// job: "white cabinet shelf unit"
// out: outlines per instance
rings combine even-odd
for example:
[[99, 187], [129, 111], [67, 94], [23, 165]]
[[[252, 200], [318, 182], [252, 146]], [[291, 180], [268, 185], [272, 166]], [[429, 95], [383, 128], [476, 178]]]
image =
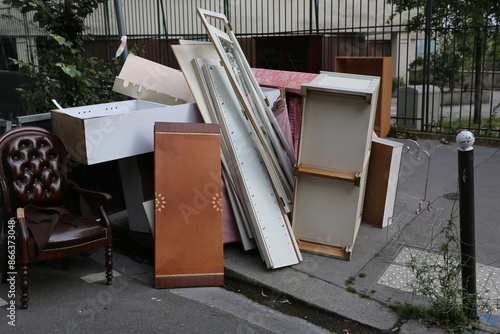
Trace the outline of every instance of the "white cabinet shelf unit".
[[302, 94], [304, 98], [301, 134], [297, 163], [293, 205], [292, 226], [301, 250], [349, 260], [361, 220], [362, 209], [378, 93], [380, 82], [380, 77], [329, 72], [323, 72], [310, 83], [302, 85]]

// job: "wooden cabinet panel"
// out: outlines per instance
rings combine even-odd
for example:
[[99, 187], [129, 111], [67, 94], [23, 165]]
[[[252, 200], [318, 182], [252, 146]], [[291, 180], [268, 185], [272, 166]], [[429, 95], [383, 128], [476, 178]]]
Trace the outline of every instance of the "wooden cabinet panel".
[[379, 93], [374, 126], [374, 130], [380, 138], [388, 135], [390, 128], [391, 109], [392, 89], [393, 63], [393, 57], [336, 57], [335, 64], [335, 72], [358, 74], [362, 75], [377, 76], [381, 78]]
[[292, 226], [301, 250], [322, 254], [348, 260], [352, 250], [361, 221], [361, 217], [369, 158], [374, 119], [380, 81], [378, 77], [328, 72], [324, 72], [311, 82], [302, 86], [302, 94], [304, 98], [304, 105], [295, 184]]
[[155, 287], [162, 288], [197, 286], [215, 286], [224, 284], [221, 176], [220, 137], [220, 128], [218, 124], [190, 123], [155, 123], [155, 235]]
[[366, 103], [363, 98], [346, 95], [331, 96], [322, 92], [311, 92], [307, 94], [302, 120], [302, 136], [306, 136], [300, 143], [299, 157], [301, 166], [348, 173], [353, 174], [362, 170], [365, 157], [365, 148], [368, 144], [366, 134], [359, 134], [359, 129], [367, 129], [371, 127], [370, 111], [371, 105]]
[[403, 145], [402, 143], [382, 138], [372, 138], [372, 144], [366, 189], [362, 216], [363, 221], [381, 228], [388, 226], [388, 219], [393, 215], [396, 197]]
[[[299, 222], [310, 222], [305, 224], [297, 224], [294, 230], [296, 234], [300, 236], [300, 240], [323, 244], [340, 245], [344, 246], [349, 245], [355, 232], [356, 217], [351, 214], [358, 210], [360, 188], [352, 185], [354, 183], [331, 179], [327, 179], [310, 175], [299, 174], [297, 182], [297, 190], [295, 199], [296, 203], [295, 210], [294, 221]], [[339, 209], [339, 204], [343, 205]]]

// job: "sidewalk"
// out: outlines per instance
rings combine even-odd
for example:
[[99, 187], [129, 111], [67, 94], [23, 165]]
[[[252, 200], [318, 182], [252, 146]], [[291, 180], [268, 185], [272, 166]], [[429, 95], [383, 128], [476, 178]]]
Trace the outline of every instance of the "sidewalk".
[[[406, 282], [409, 271], [402, 265], [407, 261], [396, 256], [408, 250], [414, 253], [428, 251], [431, 238], [428, 232], [440, 214], [444, 225], [453, 211], [458, 208], [458, 201], [451, 200], [457, 193], [457, 144], [444, 145], [435, 140], [419, 140], [420, 148], [430, 153], [430, 160], [425, 159], [419, 160], [403, 152], [397, 199], [397, 205], [406, 204], [400, 215], [403, 219], [384, 229], [376, 228], [366, 224], [362, 224], [350, 261], [343, 261], [322, 256], [303, 253], [304, 261], [295, 267], [271, 271], [264, 268], [256, 254], [246, 254], [235, 247], [226, 249], [226, 269], [229, 274], [292, 296], [317, 307], [384, 331], [392, 331], [397, 325], [397, 316], [384, 305], [412, 302], [412, 296]], [[499, 149], [474, 145], [476, 243], [478, 294], [497, 303], [500, 299], [500, 154]], [[500, 331], [500, 310], [496, 309], [492, 315], [480, 315], [484, 331], [496, 333]], [[353, 287], [367, 298], [346, 291], [346, 282], [350, 277], [355, 278]], [[400, 233], [398, 250], [387, 246], [395, 231]], [[426, 198], [430, 203], [431, 210], [424, 209], [420, 214], [416, 214], [420, 202]], [[415, 333], [417, 329], [413, 328], [407, 333]], [[437, 233], [440, 228], [435, 226], [433, 232]], [[427, 161], [429, 161], [429, 172], [427, 177]], [[425, 182], [428, 190], [425, 195]], [[458, 217], [458, 210], [453, 214]], [[409, 322], [415, 326], [420, 324]]]
[[[454, 214], [458, 225], [458, 201], [453, 199], [457, 194], [457, 146], [454, 142], [446, 145], [434, 140], [424, 139], [418, 141], [420, 148], [428, 152], [431, 159], [403, 153], [396, 204], [401, 211], [394, 223], [387, 228], [381, 229], [362, 223], [350, 261], [345, 261], [303, 252], [304, 261], [292, 267], [268, 270], [257, 251], [244, 252], [239, 243], [225, 245], [225, 272], [227, 276], [273, 291], [273, 298], [289, 297], [299, 300], [309, 305], [384, 332], [417, 333], [445, 333], [440, 329], [429, 329], [417, 321], [409, 321], [401, 326], [397, 315], [386, 306], [414, 302], [419, 298], [411, 295], [406, 278], [411, 274], [406, 267], [408, 255], [421, 256], [431, 250], [431, 240]], [[500, 148], [474, 145], [475, 182], [475, 203], [477, 274], [478, 283], [477, 290], [480, 296], [491, 299], [491, 305], [497, 306], [500, 298]], [[481, 316], [482, 331], [494, 333], [500, 332], [500, 308], [490, 314]], [[346, 281], [355, 278], [352, 286], [358, 293], [348, 292]], [[414, 143], [398, 139], [410, 147]], [[396, 248], [393, 241], [395, 233], [398, 237]], [[423, 210], [416, 214], [419, 207]]]
[[[407, 261], [404, 254], [430, 251], [429, 227], [434, 234], [438, 230], [437, 221], [446, 221], [459, 204], [452, 199], [457, 193], [457, 144], [444, 145], [434, 140], [419, 140], [420, 147], [430, 153], [428, 177], [426, 161], [403, 153], [397, 200], [398, 205], [405, 204], [398, 219], [389, 228], [381, 229], [362, 223], [350, 262], [302, 252], [304, 261], [296, 266], [272, 270], [266, 268], [257, 251], [244, 252], [239, 243], [225, 245], [225, 277], [244, 281], [267, 291], [267, 297], [276, 301], [285, 299], [298, 300], [316, 309], [339, 315], [351, 321], [365, 325], [381, 332], [408, 333], [446, 333], [440, 328], [427, 328], [419, 321], [402, 322], [386, 305], [416, 301], [408, 291], [406, 279], [409, 273], [403, 264]], [[19, 319], [24, 313], [47, 318], [37, 319], [30, 329], [36, 330], [78, 333], [77, 326], [85, 326], [79, 332], [89, 332], [89, 327], [99, 331], [100, 323], [86, 321], [94, 309], [84, 303], [90, 299], [101, 303], [98, 308], [107, 310], [114, 321], [104, 333], [120, 331], [153, 332], [157, 328], [149, 322], [164, 323], [169, 326], [165, 301], [178, 295], [209, 304], [214, 310], [227, 299], [224, 289], [153, 289], [153, 266], [136, 260], [142, 256], [139, 249], [135, 260], [116, 253], [114, 259], [115, 283], [109, 292], [105, 286], [82, 287], [82, 282], [75, 282], [74, 275], [91, 281], [96, 277], [90, 273], [102, 270], [95, 262], [104, 262], [102, 254], [93, 254], [90, 259], [71, 264], [69, 272], [63, 272], [56, 282], [49, 282], [50, 287], [40, 286], [33, 282], [32, 301], [28, 310], [16, 310]], [[476, 250], [478, 269], [478, 294], [497, 302], [500, 298], [500, 204], [500, 149], [474, 145], [475, 166]], [[481, 315], [482, 332], [500, 333], [500, 310], [496, 309], [489, 315]], [[47, 263], [36, 265], [34, 280], [53, 276], [49, 272], [58, 264]], [[60, 314], [43, 314], [44, 300], [39, 299], [40, 294], [49, 299], [50, 304], [60, 306]], [[151, 237], [144, 234], [138, 242], [145, 245], [145, 254], [152, 249]], [[111, 216], [115, 225], [126, 224], [126, 212]], [[420, 202], [425, 199], [431, 203], [431, 210], [424, 209], [420, 214], [415, 214]], [[270, 332], [303, 333], [304, 329], [270, 330]], [[397, 247], [388, 247], [395, 231], [399, 237]], [[60, 295], [49, 292], [58, 287], [70, 293]], [[2, 284], [0, 297], [5, 299], [7, 286]], [[79, 316], [74, 314], [76, 306], [86, 312]], [[7, 300], [0, 300], [0, 309], [5, 310]], [[16, 333], [2, 321], [0, 331], [4, 328]], [[174, 310], [169, 306], [168, 312], [182, 313], [184, 309]], [[207, 326], [214, 326], [207, 317]], [[348, 290], [346, 281], [352, 281]], [[115, 322], [122, 317], [123, 323]], [[266, 318], [265, 323], [274, 322]]]

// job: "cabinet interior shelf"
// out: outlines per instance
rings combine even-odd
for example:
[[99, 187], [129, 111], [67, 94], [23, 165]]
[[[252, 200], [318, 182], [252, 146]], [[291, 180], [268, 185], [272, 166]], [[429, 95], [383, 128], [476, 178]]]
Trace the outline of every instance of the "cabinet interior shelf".
[[359, 186], [361, 171], [354, 174], [322, 169], [307, 167], [300, 165], [295, 168], [295, 175], [304, 174], [313, 175], [315, 176], [327, 178], [354, 183], [354, 185]]

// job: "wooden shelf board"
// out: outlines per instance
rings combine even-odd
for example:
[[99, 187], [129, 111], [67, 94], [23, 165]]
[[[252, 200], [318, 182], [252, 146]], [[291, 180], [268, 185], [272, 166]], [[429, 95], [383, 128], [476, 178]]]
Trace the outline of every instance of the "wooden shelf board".
[[302, 240], [297, 240], [300, 250], [303, 251], [312, 253], [331, 257], [339, 259], [348, 261], [350, 258], [351, 252], [347, 252], [348, 246], [341, 247], [321, 244]]
[[334, 179], [342, 181], [352, 182], [358, 184], [359, 183], [360, 173], [350, 174], [352, 173], [346, 173], [335, 171], [321, 169], [309, 167], [302, 166], [298, 166], [296, 169], [296, 174], [305, 174]]

